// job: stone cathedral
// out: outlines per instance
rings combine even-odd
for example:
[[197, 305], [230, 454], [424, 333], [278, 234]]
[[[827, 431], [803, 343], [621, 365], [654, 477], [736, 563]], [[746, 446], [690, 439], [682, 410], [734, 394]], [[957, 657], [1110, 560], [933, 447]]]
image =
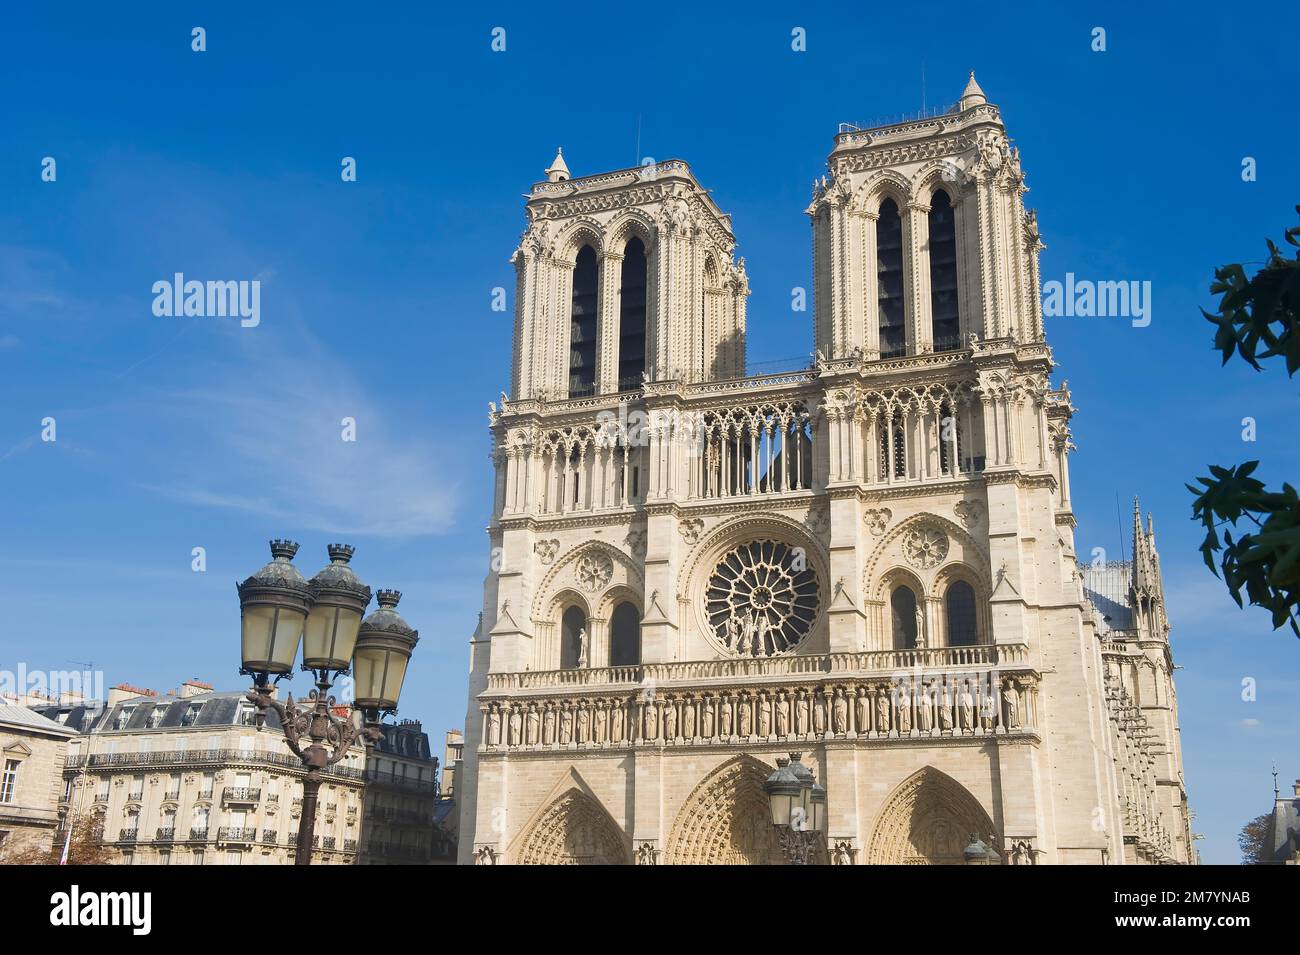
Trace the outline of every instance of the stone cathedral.
[[560, 154], [526, 198], [527, 227], [517, 252], [511, 391], [489, 407], [496, 481], [484, 606], [473, 641], [460, 803], [463, 864], [762, 864], [783, 862], [763, 786], [777, 758], [798, 751], [828, 794], [822, 861], [838, 864], [956, 864], [975, 833], [1004, 865], [1194, 862], [1171, 655], [1155, 530], [1135, 512], [1130, 561], [1078, 561], [1069, 476], [1071, 394], [1048, 383], [1052, 362], [1040, 311], [1037, 216], [1024, 208], [1025, 178], [1000, 116], [972, 76], [959, 102], [945, 113], [875, 128], [841, 127], [807, 209], [812, 233], [813, 358], [803, 371], [749, 376], [745, 346], [748, 281], [730, 220], [681, 160], [574, 178]]

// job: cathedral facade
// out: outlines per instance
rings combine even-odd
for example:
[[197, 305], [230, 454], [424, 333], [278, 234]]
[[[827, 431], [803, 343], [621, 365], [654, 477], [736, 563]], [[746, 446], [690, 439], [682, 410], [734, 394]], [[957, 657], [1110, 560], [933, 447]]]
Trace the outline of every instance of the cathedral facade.
[[513, 259], [517, 275], [511, 392], [489, 411], [496, 481], [484, 606], [472, 645], [463, 775], [458, 780], [462, 863], [756, 864], [782, 862], [763, 785], [777, 758], [798, 751], [828, 794], [824, 860], [842, 864], [957, 863], [974, 833], [1006, 864], [1193, 862], [1167, 623], [1153, 528], [1135, 515], [1132, 562], [1078, 562], [1069, 478], [1071, 394], [1053, 386], [1040, 306], [1036, 215], [1023, 207], [1024, 176], [999, 115], [972, 77], [958, 104], [944, 114], [872, 129], [842, 128], [810, 202], [814, 358], [806, 370], [747, 376], [745, 343], [748, 282], [730, 221], [681, 160], [574, 179], [559, 155], [526, 199], [527, 229]]

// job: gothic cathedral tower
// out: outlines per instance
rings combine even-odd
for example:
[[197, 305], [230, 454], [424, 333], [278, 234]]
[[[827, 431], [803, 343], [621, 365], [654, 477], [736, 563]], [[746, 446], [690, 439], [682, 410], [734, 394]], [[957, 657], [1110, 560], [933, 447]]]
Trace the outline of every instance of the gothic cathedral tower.
[[681, 160], [573, 179], [560, 154], [526, 199], [527, 229], [513, 259], [517, 278], [511, 393], [490, 414], [496, 482], [484, 607], [473, 641], [463, 769], [458, 779], [462, 863], [761, 863], [782, 861], [763, 786], [778, 758], [796, 751], [824, 789], [824, 857], [839, 864], [960, 862], [974, 833], [1006, 864], [1192, 861], [1176, 706], [1154, 531], [1136, 528], [1132, 564], [1078, 564], [1068, 473], [1070, 393], [1053, 387], [1040, 307], [1036, 216], [1023, 208], [1024, 176], [1001, 119], [972, 77], [959, 102], [945, 113], [878, 128], [840, 132], [808, 209], [813, 231], [814, 367], [761, 377], [746, 375], [744, 260], [735, 261], [732, 224]]

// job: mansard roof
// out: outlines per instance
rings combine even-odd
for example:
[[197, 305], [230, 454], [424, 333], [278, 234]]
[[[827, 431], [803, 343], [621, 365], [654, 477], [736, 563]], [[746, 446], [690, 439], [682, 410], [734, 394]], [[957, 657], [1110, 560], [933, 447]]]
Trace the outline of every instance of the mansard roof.
[[51, 735], [66, 736], [75, 736], [77, 731], [51, 719], [29, 707], [13, 704], [0, 704], [0, 729], [6, 729]]

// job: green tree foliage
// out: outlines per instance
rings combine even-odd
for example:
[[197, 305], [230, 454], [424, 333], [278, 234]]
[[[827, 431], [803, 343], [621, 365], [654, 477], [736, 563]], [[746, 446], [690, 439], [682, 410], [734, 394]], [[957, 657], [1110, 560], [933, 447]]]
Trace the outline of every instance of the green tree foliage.
[[[1260, 462], [1251, 461], [1232, 467], [1210, 466], [1210, 475], [1197, 478], [1202, 487], [1186, 486], [1195, 496], [1192, 519], [1202, 522], [1207, 531], [1200, 550], [1208, 568], [1218, 576], [1220, 568], [1229, 592], [1240, 607], [1243, 588], [1250, 603], [1270, 610], [1275, 630], [1287, 623], [1300, 638], [1300, 495], [1286, 482], [1280, 492], [1270, 490], [1252, 475]], [[1300, 252], [1289, 258], [1269, 239], [1267, 263], [1249, 280], [1241, 263], [1218, 267], [1210, 291], [1221, 296], [1217, 314], [1201, 311], [1217, 328], [1213, 344], [1225, 365], [1235, 354], [1258, 371], [1268, 359], [1283, 358], [1289, 377], [1300, 368], [1300, 331], [1297, 327], [1297, 307], [1300, 303]], [[1244, 518], [1255, 527], [1236, 538], [1225, 528], [1221, 542], [1218, 528], [1225, 523], [1234, 527]], [[1300, 249], [1300, 226], [1286, 230], [1285, 242]], [[1215, 554], [1220, 551], [1218, 569], [1215, 565]]]
[[1241, 830], [1238, 836], [1238, 843], [1241, 854], [1241, 865], [1261, 865], [1267, 862], [1266, 856], [1267, 850], [1266, 841], [1272, 817], [1270, 813], [1257, 817], [1246, 824]]

